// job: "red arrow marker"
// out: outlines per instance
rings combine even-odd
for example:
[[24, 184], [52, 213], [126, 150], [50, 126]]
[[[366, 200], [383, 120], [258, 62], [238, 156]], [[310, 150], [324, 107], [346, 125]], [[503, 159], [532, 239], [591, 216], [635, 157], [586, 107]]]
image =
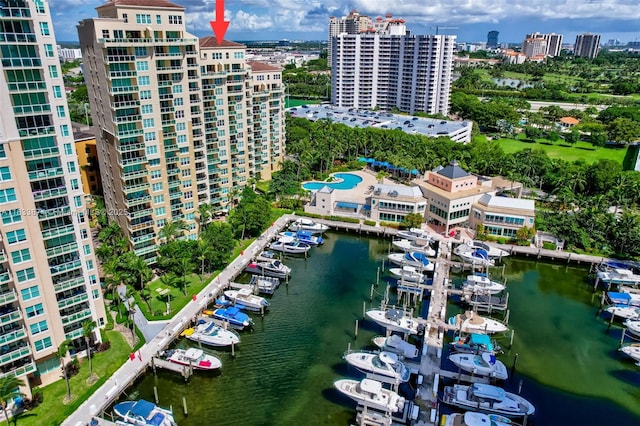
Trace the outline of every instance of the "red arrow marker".
[[210, 21], [211, 26], [217, 40], [218, 45], [222, 45], [222, 43], [230, 22], [224, 20], [224, 0], [216, 0], [216, 9], [215, 7], [216, 15], [216, 21]]

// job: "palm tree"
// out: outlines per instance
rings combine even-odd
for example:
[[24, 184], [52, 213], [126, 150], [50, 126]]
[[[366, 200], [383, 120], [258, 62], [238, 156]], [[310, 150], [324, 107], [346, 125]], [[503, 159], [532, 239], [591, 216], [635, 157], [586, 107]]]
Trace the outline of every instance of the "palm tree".
[[197, 242], [196, 251], [198, 260], [200, 260], [201, 264], [201, 283], [204, 278], [205, 262], [213, 250], [211, 246], [207, 240], [203, 239], [199, 239]]
[[383, 183], [385, 178], [390, 175], [389, 174], [389, 173], [383, 169], [376, 174], [376, 179], [377, 179], [379, 183]]
[[203, 203], [198, 205], [198, 235], [201, 236], [202, 232], [211, 219], [212, 211], [212, 205], [205, 203]]
[[85, 341], [88, 361], [89, 365], [90, 375], [88, 379], [89, 383], [93, 383], [96, 378], [93, 373], [92, 366], [92, 359], [90, 347], [90, 341], [93, 334], [93, 331], [96, 327], [96, 322], [88, 319], [83, 322], [83, 334]]
[[65, 340], [59, 345], [57, 353], [60, 361], [63, 374], [66, 384], [67, 393], [65, 399], [66, 402], [70, 401], [71, 397], [71, 393], [69, 379], [67, 372], [65, 360], [64, 359], [71, 345], [71, 340]]
[[[163, 286], [170, 290], [172, 287], [176, 287], [177, 284], [179, 279], [174, 273], [170, 272], [163, 274], [159, 279]], [[168, 310], [170, 313], [170, 293], [171, 292], [167, 293], [167, 304]]]
[[187, 295], [186, 282], [186, 275], [192, 272], [193, 266], [191, 259], [185, 257], [181, 257], [178, 261], [176, 266], [178, 271], [182, 278], [182, 282], [183, 290], [185, 296]]
[[[2, 406], [2, 410], [8, 425], [9, 425], [9, 416], [7, 412], [7, 408], [9, 404], [13, 399], [22, 395], [18, 388], [25, 385], [24, 381], [14, 375], [8, 375], [0, 378], [0, 403]], [[13, 411], [12, 414], [13, 417]]]
[[141, 291], [144, 287], [145, 282], [149, 281], [153, 274], [151, 269], [145, 261], [144, 259], [139, 256], [135, 255], [130, 258], [126, 268], [138, 275], [140, 287]]
[[176, 220], [166, 223], [160, 231], [158, 235], [159, 238], [164, 239], [170, 242], [183, 235], [183, 234], [188, 228], [187, 224], [182, 220]]

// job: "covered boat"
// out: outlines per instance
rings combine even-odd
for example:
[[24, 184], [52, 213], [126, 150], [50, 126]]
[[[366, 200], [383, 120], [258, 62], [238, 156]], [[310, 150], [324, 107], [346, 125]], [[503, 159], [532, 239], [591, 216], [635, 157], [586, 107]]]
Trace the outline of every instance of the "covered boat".
[[225, 290], [224, 293], [225, 296], [236, 303], [241, 303], [247, 310], [258, 311], [263, 311], [267, 309], [270, 303], [264, 298], [253, 294], [249, 288], [243, 288], [238, 290]]
[[478, 383], [469, 386], [465, 385], [455, 384], [451, 386], [446, 386], [444, 390], [443, 401], [445, 403], [465, 409], [471, 409], [484, 412], [493, 413], [509, 417], [520, 417], [533, 415], [535, 411], [535, 407], [529, 401], [518, 395], [506, 391], [499, 387], [491, 385]]
[[412, 241], [420, 239], [428, 241], [432, 239], [429, 232], [425, 231], [420, 228], [411, 228], [408, 230], [400, 230], [397, 232], [397, 236], [402, 239], [406, 239]]
[[314, 234], [322, 234], [330, 228], [326, 225], [318, 223], [306, 218], [298, 218], [289, 225], [289, 230], [293, 231], [304, 230], [312, 232]]
[[228, 323], [232, 328], [241, 329], [254, 325], [252, 319], [246, 314], [240, 311], [237, 307], [231, 306], [232, 307], [220, 308], [216, 309], [212, 312], [212, 316], [216, 319], [224, 323]]
[[334, 381], [334, 386], [342, 393], [359, 403], [368, 407], [388, 412], [394, 413], [400, 411], [404, 407], [405, 399], [393, 391], [383, 388], [381, 382], [369, 379], [364, 379], [360, 381], [345, 379]]
[[408, 313], [397, 309], [389, 309], [387, 310], [370, 310], [366, 312], [366, 316], [373, 321], [391, 331], [395, 331], [403, 333], [413, 334], [417, 334], [419, 322]]
[[304, 230], [300, 230], [296, 231], [285, 231], [280, 233], [279, 235], [284, 237], [288, 237], [295, 238], [304, 243], [314, 246], [320, 245], [324, 243], [324, 239], [320, 236], [313, 235], [312, 231]]
[[450, 325], [455, 325], [461, 332], [468, 333], [479, 333], [490, 334], [504, 332], [508, 330], [507, 326], [496, 320], [480, 316], [472, 311], [466, 311], [465, 313], [450, 317], [448, 321]]
[[485, 334], [471, 333], [464, 336], [456, 336], [451, 343], [452, 349], [457, 352], [468, 353], [479, 353], [486, 352], [495, 354], [501, 350], [489, 336]]
[[384, 351], [378, 353], [362, 351], [354, 351], [344, 355], [344, 358], [348, 363], [364, 373], [371, 373], [392, 378], [399, 382], [405, 382], [409, 380], [410, 374], [409, 370], [399, 359], [397, 354]]
[[113, 409], [116, 415], [127, 424], [141, 426], [176, 426], [173, 414], [170, 410], [162, 408], [146, 400], [141, 399], [137, 401], [126, 401], [115, 404]]
[[419, 351], [416, 346], [404, 340], [398, 335], [393, 334], [387, 337], [383, 336], [377, 336], [373, 338], [374, 344], [384, 351], [392, 352], [400, 355], [406, 358], [417, 358], [419, 355]]
[[460, 251], [456, 253], [465, 263], [470, 263], [475, 266], [481, 266], [485, 267], [490, 266], [494, 266], [495, 263], [494, 259], [489, 258], [487, 251], [480, 249], [472, 249], [467, 251]]
[[310, 250], [311, 246], [308, 244], [302, 242], [295, 238], [291, 237], [281, 237], [276, 241], [272, 242], [269, 246], [270, 249], [276, 251], [291, 254], [305, 254]]
[[456, 353], [449, 356], [449, 360], [453, 362], [459, 369], [481, 376], [487, 376], [501, 380], [506, 380], [508, 377], [508, 372], [506, 366], [499, 360], [497, 360], [494, 354], [487, 352], [483, 352], [479, 354]]
[[434, 265], [428, 258], [426, 254], [422, 252], [412, 251], [402, 253], [392, 253], [387, 256], [388, 260], [393, 263], [399, 266], [410, 266], [422, 271], [433, 271]]
[[461, 252], [464, 251], [469, 251], [479, 249], [484, 250], [487, 254], [490, 259], [497, 259], [509, 256], [509, 252], [505, 250], [499, 248], [482, 241], [476, 240], [471, 240], [460, 246], [456, 249]]

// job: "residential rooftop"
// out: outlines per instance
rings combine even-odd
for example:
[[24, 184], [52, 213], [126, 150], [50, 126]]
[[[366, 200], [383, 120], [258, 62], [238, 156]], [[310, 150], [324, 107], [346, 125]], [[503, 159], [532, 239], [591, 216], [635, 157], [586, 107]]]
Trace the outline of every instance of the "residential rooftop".
[[430, 137], [449, 137], [455, 141], [462, 142], [470, 141], [472, 125], [472, 121], [453, 121], [410, 116], [380, 111], [373, 111], [327, 105], [310, 104], [286, 109], [294, 117], [306, 118], [313, 121], [324, 119], [329, 119], [336, 123], [340, 122], [350, 127], [358, 127], [363, 128], [370, 127], [401, 130], [407, 133], [424, 135]]

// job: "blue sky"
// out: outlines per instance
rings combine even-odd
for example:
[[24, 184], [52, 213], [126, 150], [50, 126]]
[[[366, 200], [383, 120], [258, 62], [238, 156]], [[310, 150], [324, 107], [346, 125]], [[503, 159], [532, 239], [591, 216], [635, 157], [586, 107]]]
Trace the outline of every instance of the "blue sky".
[[[327, 38], [328, 20], [330, 15], [343, 16], [353, 9], [374, 18], [389, 13], [396, 17], [404, 18], [413, 34], [429, 34], [435, 32], [435, 26], [458, 28], [441, 30], [440, 33], [457, 34], [459, 41], [485, 41], [488, 30], [499, 30], [499, 42], [520, 42], [527, 32], [553, 32], [563, 34], [565, 43], [572, 43], [578, 33], [589, 32], [602, 34], [602, 42], [615, 38], [625, 41], [640, 40], [640, 8], [637, 0], [394, 0], [225, 0], [225, 18], [231, 22], [225, 38], [232, 40], [266, 40], [291, 39], [318, 40]], [[77, 41], [76, 25], [80, 20], [97, 16], [95, 8], [107, 0], [49, 0], [57, 41]], [[213, 35], [208, 21], [214, 19], [215, 0], [178, 0], [173, 3], [186, 7], [187, 31], [198, 36]]]

